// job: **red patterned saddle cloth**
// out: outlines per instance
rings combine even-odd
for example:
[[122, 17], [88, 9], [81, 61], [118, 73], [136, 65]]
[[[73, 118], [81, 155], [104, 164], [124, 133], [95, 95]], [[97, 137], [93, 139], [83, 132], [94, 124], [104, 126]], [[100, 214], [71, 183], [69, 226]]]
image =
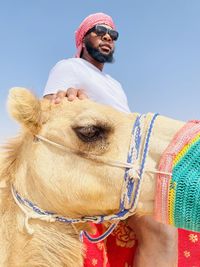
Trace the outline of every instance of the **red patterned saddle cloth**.
[[[109, 237], [105, 240], [94, 245], [84, 238], [84, 243], [86, 247], [86, 254], [85, 258], [84, 267], [134, 267], [133, 263], [137, 247], [137, 242], [135, 233], [123, 222], [120, 222], [118, 226]], [[178, 229], [179, 234], [178, 251], [178, 267], [200, 267], [200, 233], [183, 230]], [[93, 228], [95, 233], [94, 236], [99, 236], [105, 229], [103, 225], [95, 225], [94, 223]]]

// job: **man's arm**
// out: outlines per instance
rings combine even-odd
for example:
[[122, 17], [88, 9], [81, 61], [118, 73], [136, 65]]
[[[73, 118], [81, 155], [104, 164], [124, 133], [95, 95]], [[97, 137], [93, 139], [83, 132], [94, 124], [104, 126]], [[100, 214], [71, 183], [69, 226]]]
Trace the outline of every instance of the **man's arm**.
[[172, 226], [166, 225], [160, 223], [155, 221], [151, 216], [147, 216], [139, 217], [136, 214], [128, 219], [128, 225], [132, 228], [136, 235], [138, 242], [138, 246], [134, 261], [134, 267], [174, 267], [178, 266], [178, 230]]

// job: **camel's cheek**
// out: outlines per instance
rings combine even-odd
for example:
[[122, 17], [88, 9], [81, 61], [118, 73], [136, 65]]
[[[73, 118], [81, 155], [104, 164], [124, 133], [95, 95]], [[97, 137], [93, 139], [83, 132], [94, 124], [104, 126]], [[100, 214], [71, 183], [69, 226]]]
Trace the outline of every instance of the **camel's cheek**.
[[142, 184], [141, 189], [140, 195], [137, 207], [137, 212], [147, 214], [153, 214], [154, 206], [155, 193], [156, 183], [154, 175], [150, 174], [146, 174], [144, 177], [144, 180]]
[[141, 202], [139, 201], [137, 206], [136, 213], [136, 214], [140, 216], [147, 215], [153, 215], [154, 209], [154, 201], [147, 201]]

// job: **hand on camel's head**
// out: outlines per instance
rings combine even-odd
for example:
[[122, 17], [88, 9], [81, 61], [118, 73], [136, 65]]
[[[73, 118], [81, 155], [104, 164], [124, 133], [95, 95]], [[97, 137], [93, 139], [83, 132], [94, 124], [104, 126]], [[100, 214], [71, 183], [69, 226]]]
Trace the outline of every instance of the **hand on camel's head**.
[[[23, 127], [23, 136], [18, 153], [18, 160], [23, 161], [24, 166], [24, 178], [15, 181], [15, 186], [19, 189], [23, 188], [22, 184], [26, 182], [26, 172], [29, 172], [29, 180], [31, 187], [29, 193], [33, 202], [40, 204], [43, 209], [54, 211], [61, 214], [74, 217], [86, 215], [106, 214], [119, 210], [119, 202], [124, 173], [124, 168], [113, 167], [103, 163], [110, 159], [119, 161], [126, 162], [129, 145], [132, 126], [132, 121], [131, 117], [112, 108], [95, 103], [87, 99], [83, 101], [78, 100], [70, 102], [65, 99], [59, 104], [55, 104], [45, 99], [39, 100], [29, 91], [23, 88], [13, 88], [10, 92], [8, 104], [9, 110], [11, 114]], [[36, 135], [40, 135], [51, 141], [61, 145], [67, 149], [65, 151], [55, 146], [37, 140]], [[129, 138], [122, 138], [125, 134]]]

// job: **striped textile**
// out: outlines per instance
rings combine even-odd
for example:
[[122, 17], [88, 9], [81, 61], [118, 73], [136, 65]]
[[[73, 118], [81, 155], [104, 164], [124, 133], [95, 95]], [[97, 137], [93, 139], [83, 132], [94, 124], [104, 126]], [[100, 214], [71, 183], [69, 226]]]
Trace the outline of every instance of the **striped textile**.
[[159, 174], [157, 180], [156, 207], [155, 216], [158, 221], [176, 226], [178, 228], [186, 229], [200, 232], [200, 211], [199, 207], [200, 193], [200, 121], [190, 121], [177, 133], [163, 155], [160, 162], [159, 169], [161, 171], [172, 173], [172, 176]]

